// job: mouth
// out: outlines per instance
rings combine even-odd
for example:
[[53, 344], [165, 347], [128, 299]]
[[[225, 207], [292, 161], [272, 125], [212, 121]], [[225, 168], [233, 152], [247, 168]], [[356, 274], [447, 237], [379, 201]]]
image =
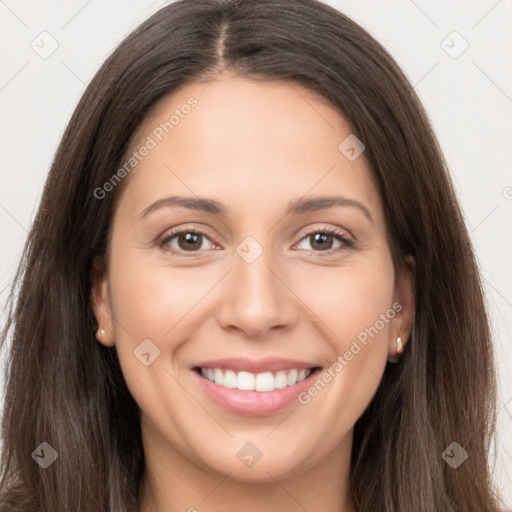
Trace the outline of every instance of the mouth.
[[210, 400], [218, 406], [233, 413], [249, 416], [267, 416], [282, 410], [297, 400], [298, 395], [309, 387], [317, 374], [321, 371], [321, 367], [302, 362], [287, 360], [270, 360], [259, 362], [250, 361], [242, 359], [232, 359], [219, 361], [205, 362], [191, 368], [194, 377]]

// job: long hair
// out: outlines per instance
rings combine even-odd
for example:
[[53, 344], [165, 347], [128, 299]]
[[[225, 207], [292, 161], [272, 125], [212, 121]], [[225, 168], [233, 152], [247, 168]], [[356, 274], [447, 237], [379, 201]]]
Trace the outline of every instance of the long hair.
[[[250, 79], [292, 81], [320, 93], [343, 115], [366, 146], [365, 154], [381, 195], [389, 238], [400, 259], [409, 254], [415, 258], [415, 312], [412, 332], [399, 365], [388, 364], [377, 393], [355, 426], [350, 472], [350, 492], [358, 512], [494, 512], [499, 509], [489, 474], [488, 452], [494, 431], [496, 392], [490, 332], [476, 260], [445, 162], [425, 112], [408, 80], [387, 51], [356, 23], [334, 9], [314, 0], [181, 0], [165, 6], [136, 29], [114, 51], [90, 82], [68, 125], [54, 159], [10, 295], [8, 318], [0, 341], [7, 352], [5, 404], [2, 424], [1, 509], [44, 512], [137, 511], [141, 479], [145, 469], [138, 408], [125, 383], [115, 349], [103, 346], [95, 338], [96, 324], [91, 304], [93, 261], [105, 254], [114, 206], [123, 184], [99, 201], [93, 193], [113, 176], [141, 120], [158, 101], [191, 80], [212, 80], [225, 69]], [[456, 471], [443, 460], [442, 452], [455, 441], [470, 455]], [[49, 446], [59, 455], [56, 461], [45, 469], [35, 462]]]

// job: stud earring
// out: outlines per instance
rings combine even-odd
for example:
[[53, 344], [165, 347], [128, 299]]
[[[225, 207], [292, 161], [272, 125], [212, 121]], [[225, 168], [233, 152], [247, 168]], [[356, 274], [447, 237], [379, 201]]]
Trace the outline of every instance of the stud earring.
[[100, 332], [101, 336], [104, 336], [106, 333], [107, 332], [103, 329], [102, 328]]
[[396, 341], [397, 343], [397, 353], [402, 353], [403, 349], [402, 341], [400, 336], [398, 336]]

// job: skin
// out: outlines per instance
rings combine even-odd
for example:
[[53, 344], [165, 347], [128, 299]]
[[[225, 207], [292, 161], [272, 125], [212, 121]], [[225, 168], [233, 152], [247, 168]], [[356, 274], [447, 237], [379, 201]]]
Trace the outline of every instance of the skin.
[[[299, 85], [275, 81], [260, 82], [225, 74], [210, 83], [192, 82], [162, 100], [139, 127], [129, 153], [141, 146], [154, 129], [192, 96], [199, 104], [131, 171], [118, 202], [109, 239], [108, 271], [97, 275], [93, 291], [95, 316], [106, 334], [97, 336], [102, 344], [116, 347], [127, 385], [139, 406], [147, 467], [140, 506], [142, 512], [237, 510], [249, 504], [254, 512], [313, 510], [353, 512], [348, 493], [348, 479], [353, 427], [375, 394], [388, 359], [397, 353], [397, 335], [405, 342], [412, 326], [413, 284], [407, 268], [395, 271], [388, 242], [382, 204], [364, 154], [350, 162], [337, 147], [353, 131], [339, 112], [315, 93]], [[199, 361], [236, 356], [251, 358], [279, 357], [305, 360], [328, 369], [362, 331], [376, 322], [396, 301], [403, 307], [306, 406], [296, 402], [274, 415], [252, 418], [226, 411], [211, 401], [191, 375], [190, 367]], [[341, 195], [365, 205], [372, 217], [371, 222], [358, 207], [342, 206], [286, 216], [286, 204], [300, 198]], [[157, 208], [142, 219], [140, 214], [157, 200], [173, 195], [214, 198], [228, 208], [226, 216], [175, 206]], [[186, 257], [187, 245], [175, 237], [161, 248], [157, 240], [173, 228], [202, 230], [195, 257]], [[135, 348], [148, 338], [161, 350], [159, 356], [147, 367], [134, 356]], [[250, 264], [235, 251], [248, 235], [256, 239], [264, 252]], [[260, 460], [250, 468], [241, 463], [236, 453], [249, 441], [263, 454]], [[350, 248], [335, 237], [318, 246], [312, 236], [328, 228], [335, 228], [355, 243]], [[183, 252], [173, 255], [168, 248]]]

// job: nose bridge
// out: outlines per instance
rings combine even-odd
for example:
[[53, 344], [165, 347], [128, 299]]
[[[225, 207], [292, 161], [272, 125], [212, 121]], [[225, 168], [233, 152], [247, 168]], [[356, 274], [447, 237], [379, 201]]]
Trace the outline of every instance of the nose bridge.
[[273, 258], [270, 249], [266, 249], [253, 261], [246, 259], [238, 252], [234, 262], [234, 276], [236, 288], [236, 293], [239, 303], [246, 302], [256, 311], [259, 309], [270, 308], [276, 300], [276, 293], [279, 294], [275, 276], [271, 271]]
[[218, 320], [224, 328], [238, 328], [250, 336], [261, 335], [272, 328], [289, 326], [294, 320], [294, 308], [286, 287], [275, 274], [278, 267], [276, 259], [271, 247], [264, 247], [252, 237], [248, 237], [239, 244], [233, 256], [233, 267], [226, 284], [226, 289], [222, 301], [217, 310]]

